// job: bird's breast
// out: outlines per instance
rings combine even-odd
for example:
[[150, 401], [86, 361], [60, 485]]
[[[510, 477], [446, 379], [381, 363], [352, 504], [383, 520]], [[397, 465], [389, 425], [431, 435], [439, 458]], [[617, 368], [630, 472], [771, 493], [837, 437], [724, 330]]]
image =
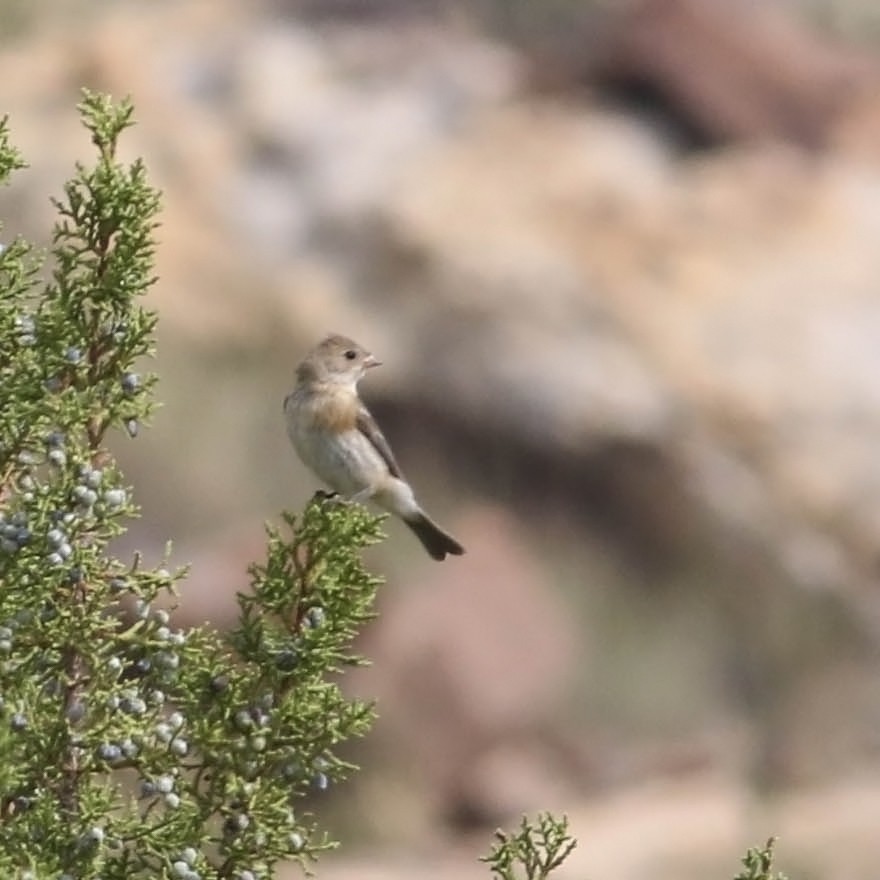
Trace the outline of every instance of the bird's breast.
[[297, 389], [285, 402], [286, 422], [289, 436], [300, 457], [307, 466], [336, 491], [349, 495], [381, 482], [387, 475], [387, 467], [379, 454], [356, 425], [359, 402], [355, 396], [337, 394], [315, 395], [302, 394]]

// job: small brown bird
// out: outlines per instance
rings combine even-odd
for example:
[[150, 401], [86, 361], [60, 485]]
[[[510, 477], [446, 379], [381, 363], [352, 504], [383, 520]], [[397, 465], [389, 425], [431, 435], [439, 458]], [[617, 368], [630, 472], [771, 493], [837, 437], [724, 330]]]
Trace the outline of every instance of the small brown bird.
[[335, 491], [352, 501], [361, 502], [371, 499], [381, 508], [401, 518], [415, 534], [433, 559], [442, 561], [448, 554], [461, 555], [465, 550], [454, 538], [444, 531], [421, 509], [386, 440], [372, 416], [359, 398], [356, 385], [369, 368], [381, 365], [375, 357], [351, 339], [338, 335], [330, 335], [314, 348], [298, 367], [296, 373], [297, 385], [284, 401], [287, 434], [303, 463]]

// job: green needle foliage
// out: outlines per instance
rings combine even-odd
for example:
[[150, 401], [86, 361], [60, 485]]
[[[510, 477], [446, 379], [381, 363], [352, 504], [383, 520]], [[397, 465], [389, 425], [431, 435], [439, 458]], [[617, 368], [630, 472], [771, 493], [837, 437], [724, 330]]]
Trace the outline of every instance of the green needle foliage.
[[[137, 372], [137, 364], [152, 352], [156, 316], [139, 302], [153, 280], [153, 235], [159, 201], [139, 161], [125, 167], [115, 159], [119, 137], [132, 122], [132, 106], [87, 92], [79, 110], [98, 153], [94, 167], [79, 166], [58, 201], [48, 284], [37, 280], [42, 262], [30, 244], [16, 239], [0, 251], [0, 875], [4, 878], [182, 878], [268, 878], [279, 861], [297, 859], [304, 868], [332, 844], [305, 809], [304, 795], [318, 793], [353, 770], [334, 751], [340, 743], [369, 729], [372, 706], [343, 698], [334, 674], [362, 660], [350, 651], [353, 637], [368, 618], [378, 582], [362, 568], [358, 551], [379, 539], [379, 521], [363, 510], [316, 501], [269, 533], [267, 561], [251, 568], [251, 592], [240, 597], [241, 623], [230, 636], [206, 628], [177, 629], [163, 606], [182, 573], [113, 558], [107, 547], [137, 512], [131, 493], [105, 444], [111, 431], [134, 438], [150, 414], [155, 377]], [[9, 142], [5, 119], [0, 127], [0, 181], [24, 165]]]
[[480, 860], [489, 864], [493, 874], [500, 880], [544, 880], [565, 861], [577, 844], [576, 840], [569, 834], [567, 817], [557, 818], [549, 814], [539, 814], [534, 823], [523, 816], [517, 833], [512, 834], [499, 830], [495, 832], [496, 841], [489, 855]]
[[[499, 830], [495, 832], [495, 842], [489, 854], [479, 860], [487, 863], [497, 880], [544, 880], [565, 861], [577, 845], [577, 841], [568, 833], [568, 817], [558, 818], [548, 813], [538, 815], [534, 821], [523, 817], [516, 833], [510, 833]], [[762, 848], [749, 849], [742, 860], [743, 870], [735, 876], [733, 880], [786, 880], [785, 875], [774, 871], [773, 860], [775, 840], [771, 838]]]
[[774, 871], [773, 861], [775, 838], [770, 838], [762, 848], [750, 848], [742, 859], [743, 869], [733, 880], [786, 880], [785, 875]]

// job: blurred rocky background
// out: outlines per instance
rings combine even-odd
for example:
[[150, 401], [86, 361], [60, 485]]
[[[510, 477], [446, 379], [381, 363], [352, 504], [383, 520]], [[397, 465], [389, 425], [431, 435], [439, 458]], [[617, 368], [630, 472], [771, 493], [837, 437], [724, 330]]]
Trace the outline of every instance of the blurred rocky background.
[[280, 404], [301, 354], [329, 330], [353, 335], [386, 362], [363, 388], [427, 507], [467, 545], [468, 555], [436, 566], [396, 523], [370, 562], [389, 579], [362, 647], [375, 664], [351, 679], [352, 689], [378, 698], [381, 722], [351, 756], [367, 769], [321, 803], [346, 847], [319, 867], [323, 878], [478, 878], [492, 828], [542, 808], [568, 812], [581, 843], [564, 878], [680, 880], [730, 876], [744, 847], [779, 834], [781, 868], [800, 879], [875, 880], [880, 846], [880, 8], [871, 0], [318, 0], [309, 2], [6, 0], [0, 2], [0, 106], [32, 168], [0, 195], [4, 232], [47, 240], [53, 213], [48, 198], [90, 149], [73, 109], [82, 85], [134, 98], [139, 122], [125, 140], [129, 157], [142, 156], [164, 197], [158, 266], [160, 409], [153, 429], [117, 446], [144, 513], [120, 548], [159, 557], [172, 537], [175, 560], [192, 562], [178, 617], [227, 625], [249, 561], [262, 556], [262, 522], [303, 504], [317, 486], [296, 461], [283, 433]]

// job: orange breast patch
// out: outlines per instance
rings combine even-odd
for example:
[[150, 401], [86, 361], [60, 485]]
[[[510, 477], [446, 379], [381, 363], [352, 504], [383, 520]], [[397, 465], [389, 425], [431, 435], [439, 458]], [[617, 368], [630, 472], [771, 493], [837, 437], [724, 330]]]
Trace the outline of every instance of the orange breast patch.
[[314, 401], [311, 407], [314, 427], [336, 433], [355, 429], [359, 405], [358, 398], [349, 392], [339, 391], [325, 391], [320, 395], [319, 400]]

